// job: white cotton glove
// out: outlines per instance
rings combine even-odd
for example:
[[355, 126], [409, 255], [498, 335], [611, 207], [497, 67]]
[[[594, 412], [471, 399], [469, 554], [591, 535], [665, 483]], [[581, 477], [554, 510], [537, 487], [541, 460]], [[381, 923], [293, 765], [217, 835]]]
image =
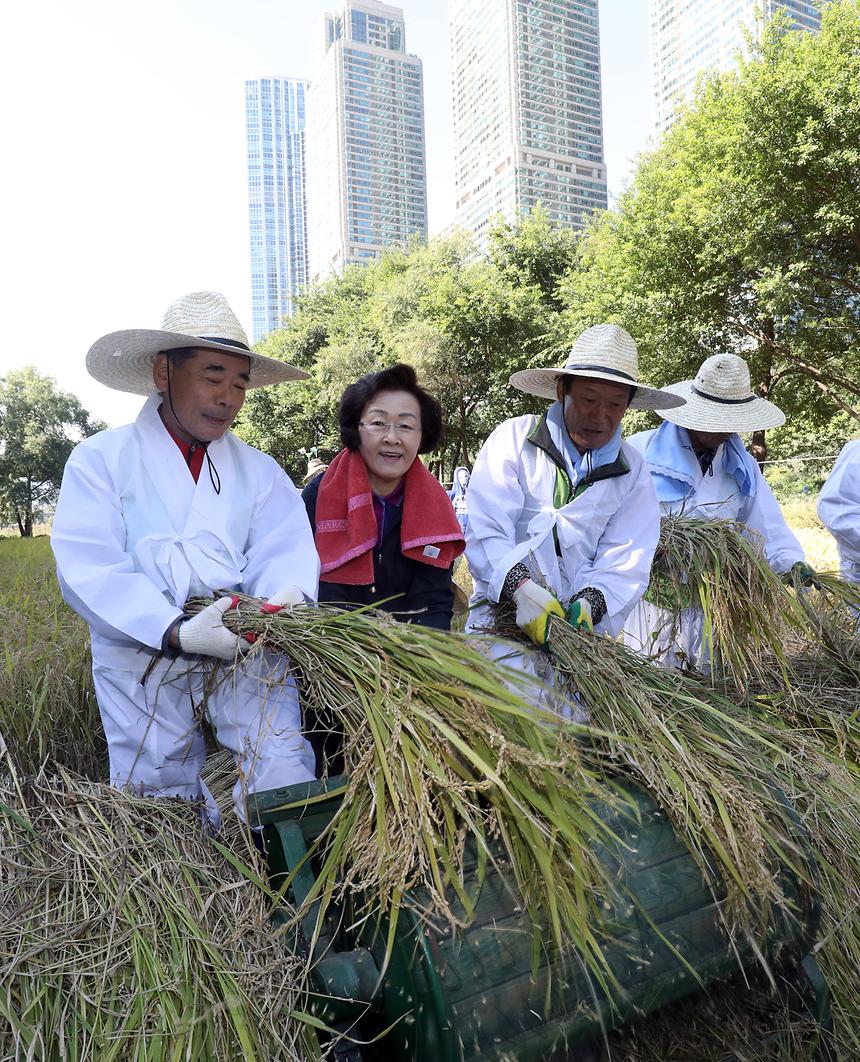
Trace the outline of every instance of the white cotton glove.
[[261, 612], [272, 614], [279, 612], [282, 608], [287, 607], [291, 608], [305, 605], [306, 599], [303, 591], [293, 584], [288, 584], [270, 597], [267, 602], [260, 607]]
[[180, 624], [177, 630], [177, 639], [182, 653], [210, 656], [232, 662], [242, 651], [242, 644], [237, 636], [223, 625], [223, 615], [231, 606], [233, 599], [229, 596], [224, 596], [208, 606], [192, 618]]
[[548, 622], [552, 615], [565, 619], [565, 613], [561, 604], [553, 595], [529, 578], [513, 592], [513, 600], [516, 606], [516, 624], [536, 645], [545, 646], [548, 640]]

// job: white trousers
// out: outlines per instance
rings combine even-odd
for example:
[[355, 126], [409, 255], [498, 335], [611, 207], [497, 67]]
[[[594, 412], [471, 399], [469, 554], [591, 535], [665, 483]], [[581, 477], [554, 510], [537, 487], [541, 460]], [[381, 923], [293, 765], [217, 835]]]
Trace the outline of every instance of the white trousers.
[[[128, 787], [144, 795], [204, 799], [211, 828], [220, 828], [220, 813], [200, 774], [207, 753], [200, 725], [204, 687], [204, 671], [193, 657], [159, 660], [143, 684], [140, 673], [93, 664], [95, 690], [108, 743], [111, 783], [120, 788]], [[207, 699], [206, 712], [219, 743], [234, 753], [239, 774], [233, 792], [237, 814], [245, 821], [247, 794], [314, 779], [314, 756], [310, 745], [302, 735], [298, 694], [285, 657], [257, 649], [228, 677], [220, 674]]]
[[705, 638], [703, 613], [699, 607], [690, 607], [677, 614], [641, 599], [628, 617], [623, 632], [623, 640], [625, 645], [663, 667], [669, 669], [692, 668], [707, 674], [711, 667], [711, 646]]
[[552, 712], [576, 723], [586, 724], [590, 721], [587, 709], [578, 702], [578, 694], [570, 695], [556, 669], [548, 652], [509, 640], [486, 636], [486, 630], [492, 626], [493, 619], [491, 606], [478, 606], [471, 610], [464, 631], [473, 637], [476, 646], [484, 656], [516, 672], [518, 676], [510, 684], [513, 689], [539, 708]]

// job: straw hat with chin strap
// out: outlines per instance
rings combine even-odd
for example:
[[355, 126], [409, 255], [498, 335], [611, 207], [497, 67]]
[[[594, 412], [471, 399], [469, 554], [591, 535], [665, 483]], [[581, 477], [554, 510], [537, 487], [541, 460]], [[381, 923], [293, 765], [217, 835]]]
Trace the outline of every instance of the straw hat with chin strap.
[[636, 391], [629, 408], [661, 410], [683, 405], [684, 399], [667, 391], [643, 385], [638, 378], [638, 352], [634, 340], [625, 330], [614, 324], [599, 324], [584, 331], [576, 340], [564, 365], [556, 368], [538, 368], [523, 370], [513, 374], [510, 379], [510, 384], [527, 393], [552, 400], [556, 399], [556, 385], [559, 378], [566, 375], [590, 378], [635, 387]]
[[668, 386], [665, 390], [685, 399], [685, 404], [679, 408], [660, 412], [662, 418], [685, 428], [705, 432], [748, 432], [778, 427], [785, 422], [785, 415], [777, 406], [752, 392], [748, 364], [740, 357], [726, 352], [708, 357], [702, 364], [695, 378]]
[[208, 349], [249, 358], [250, 388], [309, 378], [309, 374], [289, 364], [251, 351], [244, 330], [223, 295], [212, 291], [189, 293], [175, 301], [166, 311], [161, 330], [145, 329], [131, 329], [112, 332], [102, 337], [94, 343], [87, 354], [86, 363], [90, 375], [110, 388], [135, 394], [150, 395], [155, 389], [152, 376], [153, 363], [158, 352], [182, 348]]

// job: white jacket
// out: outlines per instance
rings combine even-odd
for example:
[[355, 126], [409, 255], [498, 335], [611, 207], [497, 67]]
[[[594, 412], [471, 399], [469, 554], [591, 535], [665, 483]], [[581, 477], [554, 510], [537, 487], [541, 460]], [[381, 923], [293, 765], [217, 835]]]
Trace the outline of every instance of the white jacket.
[[844, 447], [820, 493], [818, 504], [819, 517], [837, 541], [842, 578], [860, 583], [860, 440], [849, 443]]
[[619, 633], [625, 618], [648, 584], [651, 562], [659, 534], [659, 508], [647, 466], [637, 452], [622, 442], [616, 463], [598, 468], [578, 486], [575, 496], [560, 508], [554, 508], [554, 493], [559, 472], [569, 478], [565, 459], [550, 437], [544, 418], [528, 415], [505, 421], [490, 435], [476, 459], [469, 485], [469, 519], [466, 555], [475, 583], [473, 606], [485, 601], [498, 602], [506, 574], [518, 561], [528, 565], [533, 575], [563, 602], [568, 602], [577, 592], [589, 586], [599, 589], [605, 598], [608, 613], [598, 628], [613, 635]]
[[[779, 504], [756, 462], [751, 459], [747, 468], [754, 479], [754, 490], [751, 496], [742, 495], [735, 478], [723, 470], [723, 444], [716, 451], [710, 472], [703, 473], [697, 462], [693, 462], [691, 493], [681, 502], [660, 502], [661, 515], [676, 515], [680, 513], [699, 519], [728, 519], [742, 523], [761, 536], [769, 566], [777, 573], [787, 572], [796, 562], [804, 560], [804, 551], [797, 538], [787, 525]], [[643, 454], [658, 429], [636, 433], [627, 442]]]
[[95, 435], [76, 446], [66, 465], [51, 536], [63, 598], [91, 626], [94, 662], [112, 668], [140, 668], [142, 653], [150, 655], [161, 648], [162, 638], [189, 596], [237, 589], [266, 598], [286, 584], [294, 583], [311, 599], [316, 600], [319, 562], [301, 495], [275, 461], [228, 433], [207, 448], [220, 478], [221, 492], [216, 494], [205, 462], [196, 484], [179, 449], [158, 416], [159, 395], [148, 398], [135, 423]]

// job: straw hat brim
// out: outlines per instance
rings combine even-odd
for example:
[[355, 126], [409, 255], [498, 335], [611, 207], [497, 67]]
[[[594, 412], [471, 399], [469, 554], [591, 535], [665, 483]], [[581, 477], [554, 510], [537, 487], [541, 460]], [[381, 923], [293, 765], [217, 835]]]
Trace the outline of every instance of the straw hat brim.
[[[668, 393], [668, 389], [663, 390], [647, 386], [612, 373], [595, 370], [578, 370], [570, 375], [592, 378], [614, 383], [636, 387], [636, 393], [629, 408], [638, 409], [661, 410], [683, 405], [683, 399], [675, 394]], [[559, 377], [567, 373], [565, 367], [559, 368], [539, 368], [522, 370], [515, 373], [510, 377], [510, 384], [523, 392], [551, 400], [556, 400], [556, 383]]]
[[756, 395], [739, 402], [717, 401], [703, 397], [692, 390], [695, 381], [689, 380], [667, 386], [666, 390], [684, 399], [686, 404], [659, 414], [662, 418], [682, 427], [696, 431], [729, 432], [747, 432], [778, 427], [785, 423], [785, 414], [774, 404]]
[[154, 391], [152, 368], [156, 355], [162, 351], [181, 348], [208, 349], [250, 358], [250, 376], [249, 389], [309, 378], [309, 374], [293, 365], [232, 345], [214, 342], [197, 336], [150, 329], [131, 329], [112, 332], [102, 337], [94, 343], [87, 354], [86, 367], [91, 376], [108, 387], [120, 391], [147, 396]]

